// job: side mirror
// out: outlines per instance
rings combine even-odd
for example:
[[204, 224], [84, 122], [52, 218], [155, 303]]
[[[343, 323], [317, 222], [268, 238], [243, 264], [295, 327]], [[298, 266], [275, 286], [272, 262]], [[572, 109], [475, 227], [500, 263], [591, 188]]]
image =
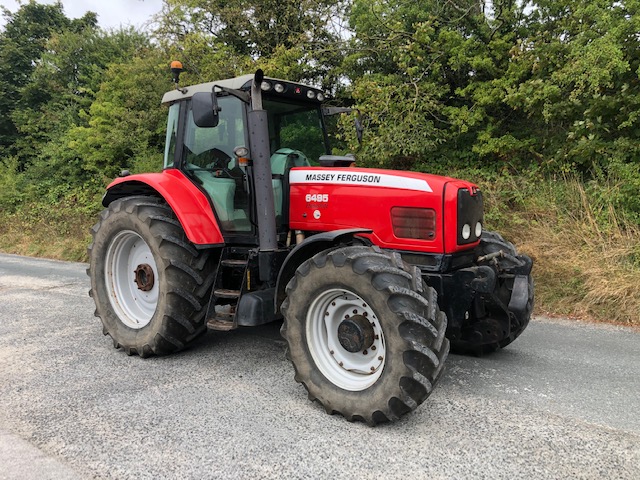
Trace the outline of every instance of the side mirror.
[[323, 107], [322, 111], [324, 116], [331, 116], [344, 113], [351, 113], [355, 111], [357, 114], [355, 120], [355, 127], [357, 139], [359, 144], [363, 144], [362, 143], [364, 128], [361, 118], [361, 112], [357, 109], [352, 108], [348, 107]]
[[217, 101], [217, 96], [215, 92], [197, 92], [192, 97], [192, 111], [195, 125], [202, 128], [208, 128], [217, 127], [219, 120], [219, 114], [220, 108]]
[[357, 138], [359, 144], [362, 144], [363, 137], [364, 127], [361, 121], [359, 112], [358, 111], [358, 115], [355, 120], [355, 126]]

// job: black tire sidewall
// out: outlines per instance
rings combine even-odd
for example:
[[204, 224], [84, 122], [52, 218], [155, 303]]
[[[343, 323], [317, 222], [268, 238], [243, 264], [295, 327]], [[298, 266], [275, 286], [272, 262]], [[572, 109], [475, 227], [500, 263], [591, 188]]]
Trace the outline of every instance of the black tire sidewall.
[[[393, 311], [389, 305], [390, 295], [388, 289], [379, 289], [374, 286], [372, 272], [356, 273], [348, 262], [342, 266], [335, 266], [330, 259], [321, 267], [316, 266], [312, 260], [307, 261], [309, 269], [301, 281], [294, 278], [295, 286], [293, 290], [288, 292], [286, 311], [286, 336], [289, 346], [289, 354], [296, 369], [297, 380], [303, 379], [311, 399], [317, 399], [329, 413], [336, 411], [364, 419], [370, 423], [371, 415], [377, 411], [388, 412], [390, 398], [407, 398], [401, 387], [401, 378], [406, 377], [412, 378], [413, 374], [404, 361], [404, 353], [415, 348], [403, 338], [399, 328], [405, 319], [397, 312]], [[372, 308], [377, 317], [384, 336], [386, 355], [383, 371], [374, 384], [362, 390], [354, 391], [342, 389], [327, 378], [318, 368], [309, 348], [309, 340], [307, 334], [307, 317], [312, 301], [325, 291], [335, 288], [348, 291], [358, 295]], [[403, 276], [389, 274], [386, 279], [389, 284], [409, 289], [412, 282]], [[426, 307], [408, 299], [404, 303], [415, 303], [411, 308], [423, 316], [427, 316]]]
[[[182, 229], [171, 211], [162, 200], [149, 197], [129, 197], [112, 203], [103, 215], [95, 234], [90, 257], [90, 273], [93, 295], [96, 305], [96, 312], [103, 322], [105, 333], [112, 337], [116, 346], [122, 347], [129, 353], [132, 348], [136, 354], [144, 355], [155, 353], [162, 354], [177, 349], [176, 345], [168, 345], [165, 340], [169, 338], [180, 348], [188, 341], [202, 332], [204, 327], [193, 333], [186, 332], [172, 319], [179, 315], [185, 318], [191, 317], [198, 311], [189, 303], [174, 299], [172, 291], [177, 285], [186, 292], [195, 291], [199, 286], [187, 275], [178, 275], [174, 269], [170, 268], [172, 262], [181, 261], [187, 265], [191, 260], [184, 250], [165, 241], [167, 237], [179, 238], [183, 242], [187, 242]], [[123, 323], [112, 306], [106, 284], [107, 255], [110, 246], [118, 234], [128, 230], [134, 232], [142, 238], [149, 248], [156, 264], [157, 276], [155, 280], [158, 284], [158, 299], [155, 311], [148, 324], [139, 329], [132, 328]], [[171, 221], [152, 222], [153, 215], [160, 216]]]
[[[105, 327], [110, 335], [124, 347], [134, 347], [150, 343], [155, 335], [162, 327], [162, 319], [166, 297], [163, 293], [165, 280], [162, 265], [162, 259], [158, 257], [159, 243], [151, 233], [149, 225], [137, 216], [127, 212], [124, 205], [114, 205], [110, 215], [103, 221], [94, 239], [91, 260], [91, 277], [92, 287], [97, 296], [96, 307]], [[127, 230], [132, 231], [139, 235], [147, 244], [153, 256], [156, 265], [157, 275], [156, 280], [159, 284], [158, 301], [155, 312], [148, 324], [139, 329], [129, 327], [118, 317], [110, 303], [110, 294], [107, 288], [106, 268], [108, 259], [107, 255], [114, 238], [120, 233]]]

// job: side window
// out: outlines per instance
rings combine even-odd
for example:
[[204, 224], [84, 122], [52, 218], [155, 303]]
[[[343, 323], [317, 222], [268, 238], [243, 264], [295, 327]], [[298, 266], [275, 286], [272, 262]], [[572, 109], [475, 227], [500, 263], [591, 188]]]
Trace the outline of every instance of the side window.
[[179, 103], [174, 103], [169, 108], [167, 130], [165, 143], [164, 162], [164, 168], [169, 168], [174, 166], [174, 157], [177, 134], [179, 111]]
[[196, 126], [189, 106], [184, 142], [185, 150], [185, 161], [188, 169], [189, 165], [202, 168], [215, 168], [227, 167], [233, 158], [234, 147], [246, 145], [241, 101], [232, 97], [222, 97], [217, 100], [220, 108], [218, 127], [204, 128]]
[[246, 146], [243, 112], [243, 105], [239, 99], [227, 96], [218, 98], [219, 111], [219, 122], [216, 127], [206, 128], [195, 126], [190, 102], [187, 106], [188, 109], [184, 135], [183, 168], [193, 176], [210, 197], [222, 229], [228, 232], [250, 232], [252, 228], [249, 216], [250, 211], [247, 181], [244, 170], [237, 165], [233, 153], [236, 146]]
[[303, 105], [294, 103], [264, 99], [264, 107], [269, 113], [269, 129], [270, 149], [272, 155], [283, 148], [301, 152], [312, 164], [316, 164], [320, 156], [327, 153], [327, 147], [325, 140], [321, 112], [318, 106]]
[[280, 141], [283, 146], [296, 150], [302, 151], [312, 161], [317, 161], [321, 155], [325, 154], [324, 136], [321, 122], [317, 110], [311, 110], [309, 111], [302, 111], [283, 116], [280, 122]]

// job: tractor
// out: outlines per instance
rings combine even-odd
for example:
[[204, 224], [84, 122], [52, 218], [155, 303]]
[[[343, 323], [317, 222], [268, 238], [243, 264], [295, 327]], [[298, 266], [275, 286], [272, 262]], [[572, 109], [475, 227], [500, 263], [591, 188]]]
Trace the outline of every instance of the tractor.
[[509, 345], [522, 333], [531, 318], [534, 296], [530, 257], [521, 254], [498, 234], [483, 230], [483, 193], [471, 182], [422, 173], [357, 167], [354, 156], [331, 155], [326, 117], [344, 109], [322, 105], [326, 97], [319, 88], [264, 76], [263, 72], [186, 87], [179, 86], [180, 63], [173, 62], [175, 88], [165, 94], [161, 102], [169, 108], [162, 173], [132, 174], [125, 171], [107, 187], [99, 220], [92, 230], [92, 242], [89, 247], [91, 291], [104, 332], [128, 355], [164, 355], [183, 349], [208, 330], [227, 331], [281, 320], [287, 358], [293, 363], [294, 377], [327, 412], [372, 425], [395, 420], [418, 407], [429, 396], [441, 374], [449, 351], [481, 355]]

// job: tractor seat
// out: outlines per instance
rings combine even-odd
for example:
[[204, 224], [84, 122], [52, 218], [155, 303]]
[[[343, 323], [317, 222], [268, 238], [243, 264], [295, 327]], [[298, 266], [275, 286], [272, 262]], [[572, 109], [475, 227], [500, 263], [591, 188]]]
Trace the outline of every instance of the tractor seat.
[[271, 169], [273, 175], [283, 175], [291, 168], [295, 167], [310, 166], [310, 163], [306, 156], [300, 151], [287, 148], [279, 148], [271, 157]]
[[283, 181], [288, 178], [289, 170], [294, 167], [310, 166], [310, 162], [302, 152], [288, 148], [281, 148], [274, 153], [271, 157], [272, 182], [274, 194], [274, 203], [276, 214], [276, 222], [278, 227], [282, 224], [283, 206], [283, 192], [284, 186]]

